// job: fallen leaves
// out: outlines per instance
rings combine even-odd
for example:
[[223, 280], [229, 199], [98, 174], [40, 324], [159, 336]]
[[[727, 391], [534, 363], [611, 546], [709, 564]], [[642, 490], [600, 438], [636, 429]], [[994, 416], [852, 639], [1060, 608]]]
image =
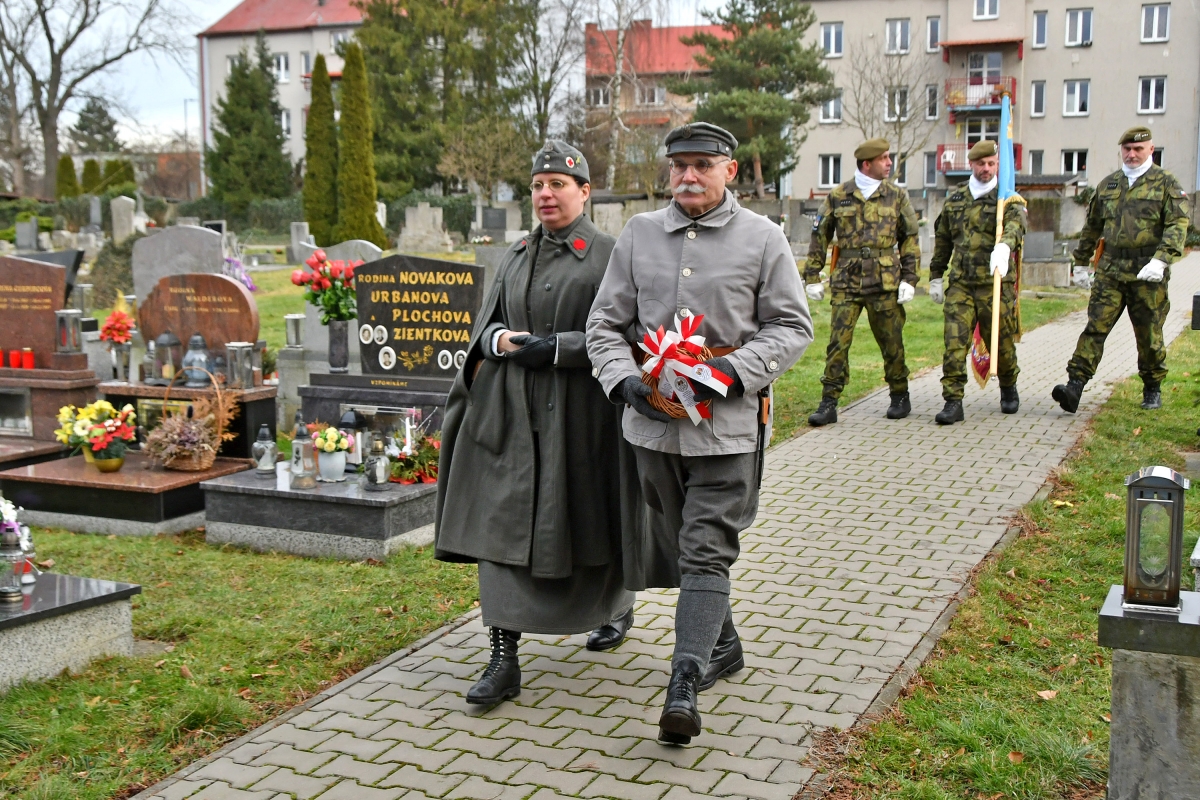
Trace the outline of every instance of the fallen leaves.
[[48, 570], [55, 566], [56, 562], [53, 558], [49, 558], [39, 562], [35, 562], [39, 568]]
[[1139, 426], [1132, 431], [1132, 436], [1135, 437], [1140, 436], [1140, 435], [1142, 431], [1142, 427]]
[[1111, 724], [1111, 714], [1105, 713], [1100, 716], [1100, 719], [1106, 723]]
[[167, 660], [163, 659], [158, 661], [153, 665], [156, 669], [160, 668], [165, 665], [166, 661]]
[[1110, 500], [1121, 500], [1120, 496], [1114, 493], [1110, 492], [1105, 492], [1104, 498]]
[[244, 699], [249, 700], [253, 694], [251, 689], [247, 687], [240, 690], [237, 694]]
[[1025, 755], [1019, 751], [1010, 751], [1008, 754], [1008, 759], [1012, 764], [1017, 765], [1021, 764], [1025, 760]]
[[188, 680], [194, 679], [194, 675], [186, 664], [180, 665], [180, 673], [182, 677]]
[[1058, 690], [1045, 690], [1037, 692], [1037, 696], [1042, 699], [1047, 701], [1055, 699], [1058, 693]]
[[1004, 573], [1008, 578], [1016, 579], [1017, 575], [1016, 575], [1015, 567]]
[[1053, 500], [1053, 505], [1057, 508], [1072, 508], [1075, 506], [1072, 502], [1064, 500]]
[[1048, 648], [1052, 646], [1051, 640], [1043, 636], [1038, 640], [1038, 646], [1044, 648]]

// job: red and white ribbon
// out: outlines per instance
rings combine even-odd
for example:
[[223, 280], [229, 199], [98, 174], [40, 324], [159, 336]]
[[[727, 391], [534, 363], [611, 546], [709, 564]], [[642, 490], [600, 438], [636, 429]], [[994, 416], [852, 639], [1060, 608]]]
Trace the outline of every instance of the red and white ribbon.
[[712, 418], [709, 406], [700, 404], [695, 397], [694, 382], [708, 386], [724, 398], [733, 379], [697, 359], [704, 346], [705, 338], [695, 334], [704, 316], [689, 315], [682, 318], [674, 316], [675, 330], [667, 331], [661, 326], [655, 331], [647, 331], [639, 346], [650, 356], [642, 366], [644, 372], [658, 379], [658, 389], [665, 399], [678, 399], [694, 425], [699, 425], [701, 419]]

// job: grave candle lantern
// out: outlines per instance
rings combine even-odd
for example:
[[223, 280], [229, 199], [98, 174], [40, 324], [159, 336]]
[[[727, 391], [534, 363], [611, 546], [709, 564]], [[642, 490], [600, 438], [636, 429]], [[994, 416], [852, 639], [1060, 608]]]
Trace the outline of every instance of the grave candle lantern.
[[1180, 608], [1184, 514], [1184, 493], [1191, 485], [1187, 478], [1167, 467], [1153, 466], [1144, 468], [1126, 478], [1127, 494], [1127, 512], [1123, 606], [1137, 610], [1179, 614]]
[[92, 307], [93, 284], [83, 283], [74, 285], [73, 296], [74, 307], [80, 311], [82, 315], [87, 315]]
[[173, 379], [182, 362], [182, 343], [172, 331], [167, 331], [157, 337], [155, 344], [155, 384], [160, 385], [166, 385]]
[[230, 388], [250, 388], [254, 385], [253, 376], [253, 361], [252, 352], [254, 345], [248, 342], [229, 342], [226, 346], [226, 385]]
[[29, 347], [22, 348], [21, 357], [21, 367], [24, 369], [35, 369], [35, 361], [33, 349]]
[[202, 335], [197, 332], [189, 339], [188, 351], [183, 357], [181, 365], [185, 372], [186, 379], [185, 386], [191, 388], [203, 388], [209, 385], [210, 381], [207, 372], [210, 366], [206, 343]]
[[303, 325], [305, 318], [305, 314], [285, 314], [286, 341], [287, 348], [299, 348], [303, 347]]
[[8, 354], [8, 367], [15, 369], [21, 368], [22, 360], [22, 351], [17, 349], [11, 349]]
[[338, 427], [349, 434], [354, 440], [354, 446], [346, 455], [348, 464], [362, 464], [365, 457], [364, 446], [369, 446], [366, 416], [355, 410], [349, 410], [343, 414], [339, 422]]
[[295, 425], [292, 451], [290, 489], [316, 489], [315, 470], [312, 439], [299, 411], [297, 411], [295, 417]]
[[263, 478], [273, 478], [276, 474], [276, 464], [278, 451], [275, 441], [271, 435], [267, 424], [262, 424], [256, 441], [252, 447], [252, 455], [256, 463], [256, 474]]
[[23, 601], [21, 586], [26, 557], [20, 543], [19, 526], [15, 523], [0, 523], [0, 603], [18, 603]]
[[56, 318], [56, 353], [75, 354], [82, 352], [82, 324], [83, 312], [78, 309], [62, 309], [55, 312]]
[[390, 478], [390, 462], [384, 450], [384, 444], [382, 438], [375, 436], [373, 440], [370, 454], [366, 459], [364, 471], [364, 488], [369, 491], [382, 491], [386, 488]]

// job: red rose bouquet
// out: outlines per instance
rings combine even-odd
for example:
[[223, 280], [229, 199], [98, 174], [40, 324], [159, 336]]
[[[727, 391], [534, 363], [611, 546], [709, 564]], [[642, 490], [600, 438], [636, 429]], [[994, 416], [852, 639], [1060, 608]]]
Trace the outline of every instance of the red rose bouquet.
[[355, 319], [357, 314], [354, 275], [355, 268], [365, 262], [330, 261], [323, 250], [318, 250], [305, 262], [308, 270], [300, 269], [294, 270], [291, 277], [293, 284], [306, 287], [305, 300], [321, 309], [321, 323], [326, 326], [330, 321]]

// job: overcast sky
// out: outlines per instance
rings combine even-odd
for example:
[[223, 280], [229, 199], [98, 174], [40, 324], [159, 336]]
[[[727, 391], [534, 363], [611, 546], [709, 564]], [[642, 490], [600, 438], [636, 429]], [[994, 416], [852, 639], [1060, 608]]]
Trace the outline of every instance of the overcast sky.
[[[165, 58], [153, 59], [147, 56], [136, 54], [120, 62], [106, 79], [107, 88], [118, 97], [120, 108], [114, 110], [119, 119], [123, 137], [127, 142], [168, 138], [185, 130], [185, 100], [191, 100], [186, 105], [186, 122], [191, 141], [198, 142], [199, 128], [196, 40], [195, 34], [211, 25], [239, 4], [242, 0], [178, 0], [194, 14], [194, 29], [188, 32], [192, 52], [185, 69]], [[720, 6], [720, 0], [656, 0], [655, 7], [667, 6], [673, 24], [693, 24], [703, 22], [696, 9]], [[64, 129], [74, 123], [74, 116], [64, 115]]]

